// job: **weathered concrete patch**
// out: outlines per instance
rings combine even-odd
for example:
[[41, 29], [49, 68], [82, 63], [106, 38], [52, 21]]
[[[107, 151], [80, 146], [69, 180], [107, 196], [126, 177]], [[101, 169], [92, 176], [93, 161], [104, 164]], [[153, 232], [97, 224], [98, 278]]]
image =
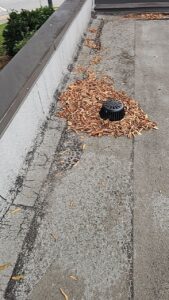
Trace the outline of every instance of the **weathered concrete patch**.
[[62, 120], [60, 120], [56, 117], [53, 117], [53, 120], [50, 120], [48, 124], [48, 129], [46, 130], [44, 138], [42, 143], [35, 153], [33, 161], [31, 165], [30, 165], [20, 192], [13, 203], [17, 205], [34, 206], [36, 200], [39, 194], [41, 187], [45, 180], [49, 172], [49, 169], [54, 158], [56, 148], [60, 140], [62, 131], [66, 123]]
[[33, 206], [35, 202], [39, 192], [40, 188], [48, 173], [53, 156], [55, 152], [56, 146], [59, 141], [62, 131], [65, 125], [64, 120], [60, 120], [55, 116], [51, 113], [48, 122], [45, 122], [39, 131], [36, 138], [34, 143], [27, 154], [26, 158], [22, 167], [12, 188], [8, 193], [7, 198], [4, 198], [3, 195], [0, 195], [0, 220], [3, 219], [11, 204], [30, 206]]
[[[75, 165], [72, 170], [66, 172], [65, 176], [57, 177], [53, 183], [53, 191], [47, 195], [46, 200], [48, 204], [46, 213], [39, 228], [33, 251], [31, 252], [29, 257], [23, 257], [26, 263], [23, 269], [25, 274], [25, 280], [23, 285], [18, 286], [16, 291], [17, 299], [22, 299], [24, 294], [28, 292], [45, 270], [52, 263], [46, 276], [50, 277], [51, 269], [54, 275], [52, 283], [44, 293], [43, 288], [43, 280], [38, 287], [39, 299], [44, 299], [47, 292], [52, 294], [56, 288], [57, 290], [58, 299], [62, 299], [59, 289], [60, 284], [65, 286], [65, 282], [59, 279], [62, 273], [67, 274], [67, 276], [72, 273], [77, 275], [81, 286], [81, 290], [77, 292], [81, 300], [82, 299], [112, 299], [112, 293], [121, 299], [126, 299], [130, 293], [130, 273], [132, 261], [131, 235], [132, 201], [132, 179], [131, 175], [132, 169], [132, 161], [131, 157], [132, 147], [132, 142], [124, 139], [116, 140], [113, 144], [111, 138], [103, 138], [98, 141], [98, 139], [91, 139], [85, 140], [87, 146], [81, 159], [78, 165]], [[51, 232], [56, 236], [56, 240], [51, 236]], [[36, 299], [37, 295], [35, 290], [35, 294], [32, 299]], [[35, 272], [29, 272], [34, 267]], [[76, 289], [73, 293], [74, 298], [76, 294]]]
[[[52, 188], [52, 183], [56, 177], [59, 178], [63, 176], [65, 172], [73, 167], [77, 163], [80, 158], [82, 151], [82, 143], [79, 138], [76, 134], [65, 129], [62, 132], [61, 137], [57, 146], [55, 154], [52, 157], [53, 160], [45, 182], [44, 182], [35, 204], [33, 208], [35, 213], [30, 225], [30, 227], [24, 240], [23, 244], [13, 271], [13, 275], [17, 273], [25, 273], [24, 269], [24, 265], [28, 263], [35, 245], [36, 240], [39, 234], [39, 228], [46, 213], [46, 207], [48, 200], [48, 195]], [[20, 282], [16, 282], [10, 279], [5, 295], [5, 299], [9, 299], [17, 297], [19, 299], [18, 293], [19, 289]], [[55, 240], [55, 233], [52, 231], [50, 226], [47, 226], [49, 233], [49, 237], [53, 240]], [[28, 270], [32, 280], [32, 266], [31, 269]], [[30, 287], [26, 287], [26, 293], [30, 292], [29, 291]], [[25, 282], [26, 276], [23, 283], [27, 283]]]
[[0, 226], [0, 259], [2, 264], [8, 262], [12, 265], [2, 273], [1, 283], [0, 287], [2, 295], [12, 274], [15, 275], [15, 265], [18, 255], [21, 250], [25, 236], [29, 229], [29, 227], [35, 213], [37, 214], [36, 202], [38, 198], [41, 189], [45, 181], [50, 169], [51, 163], [53, 161], [56, 149], [61, 137], [62, 132], [65, 126], [65, 122], [59, 119], [53, 114], [44, 129], [39, 134], [37, 138], [36, 143], [32, 149], [28, 154], [24, 165], [17, 179], [16, 185], [13, 191], [11, 191], [11, 197], [10, 201], [14, 204], [8, 203], [8, 199], [4, 199], [1, 197], [2, 208], [1, 213], [2, 218]]
[[0, 299], [4, 299], [3, 298], [4, 287], [8, 284], [7, 283], [12, 274], [18, 254], [20, 250], [31, 220], [34, 214], [34, 212], [28, 209], [20, 209], [19, 207], [15, 206], [11, 206], [9, 211], [6, 214], [0, 226], [0, 264], [10, 263], [10, 267], [0, 273]]

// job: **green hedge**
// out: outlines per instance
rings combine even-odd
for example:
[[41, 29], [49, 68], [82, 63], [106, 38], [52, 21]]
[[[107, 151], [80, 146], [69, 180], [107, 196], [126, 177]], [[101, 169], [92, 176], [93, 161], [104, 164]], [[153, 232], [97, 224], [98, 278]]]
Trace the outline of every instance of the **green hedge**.
[[14, 11], [10, 13], [8, 22], [5, 29], [3, 33], [4, 41], [4, 46], [8, 55], [13, 56], [22, 48], [34, 33], [35, 31], [39, 29], [42, 25], [49, 17], [54, 11], [55, 10], [51, 7], [42, 7], [35, 10], [30, 11], [26, 10], [21, 10], [23, 11], [19, 12]]
[[6, 24], [0, 24], [0, 56], [3, 55], [1, 56], [5, 55], [5, 51], [3, 43], [4, 43], [3, 32], [5, 28]]

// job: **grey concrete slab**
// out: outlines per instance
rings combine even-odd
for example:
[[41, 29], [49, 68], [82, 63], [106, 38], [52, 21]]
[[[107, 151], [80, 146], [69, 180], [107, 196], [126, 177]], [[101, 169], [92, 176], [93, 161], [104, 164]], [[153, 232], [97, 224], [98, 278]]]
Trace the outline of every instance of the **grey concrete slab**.
[[134, 217], [134, 247], [135, 251], [134, 266], [134, 281], [135, 299], [156, 300], [154, 299], [165, 300], [169, 299], [169, 265], [168, 261], [169, 239], [169, 172], [169, 161], [168, 157], [169, 149], [169, 141], [168, 137], [169, 127], [169, 107], [168, 102], [169, 88], [168, 84], [169, 72], [169, 62], [168, 58], [169, 48], [169, 32], [168, 30], [169, 22], [152, 21], [150, 22], [137, 22], [136, 29], [136, 46], [135, 95], [139, 100], [142, 106], [153, 119], [157, 121], [159, 130], [154, 132], [148, 133], [136, 139], [135, 144], [134, 169], [135, 202]]
[[[132, 141], [125, 139], [121, 139], [112, 141], [112, 138], [103, 138], [99, 139], [91, 138], [85, 140], [86, 144], [86, 148], [78, 165], [59, 180], [55, 180], [52, 194], [48, 194], [48, 206], [46, 215], [39, 230], [39, 236], [36, 241], [34, 250], [31, 255], [29, 265], [34, 265], [36, 269], [40, 270], [45, 260], [47, 264], [51, 264], [46, 274], [33, 293], [30, 299], [63, 299], [59, 289], [60, 288], [66, 289], [71, 299], [112, 299], [112, 294], [117, 299], [126, 299], [130, 293], [130, 278], [131, 258], [130, 260], [131, 242], [132, 194], [132, 177], [131, 179], [132, 165], [131, 155], [132, 151]], [[58, 238], [53, 248], [52, 245], [53, 242], [49, 234], [49, 224], [52, 224], [52, 230]], [[72, 273], [78, 277], [78, 282], [73, 284], [72, 280], [69, 277]], [[39, 247], [44, 250], [39, 256]], [[24, 272], [29, 272], [28, 264]], [[26, 290], [26, 281], [24, 288]]]

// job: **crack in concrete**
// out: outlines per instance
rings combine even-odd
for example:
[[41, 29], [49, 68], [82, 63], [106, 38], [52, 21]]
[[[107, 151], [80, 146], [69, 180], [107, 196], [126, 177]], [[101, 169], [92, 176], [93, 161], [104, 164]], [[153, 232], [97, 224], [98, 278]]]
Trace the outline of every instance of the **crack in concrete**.
[[3, 199], [1, 200], [7, 201], [6, 197], [5, 199], [1, 194], [0, 197]]

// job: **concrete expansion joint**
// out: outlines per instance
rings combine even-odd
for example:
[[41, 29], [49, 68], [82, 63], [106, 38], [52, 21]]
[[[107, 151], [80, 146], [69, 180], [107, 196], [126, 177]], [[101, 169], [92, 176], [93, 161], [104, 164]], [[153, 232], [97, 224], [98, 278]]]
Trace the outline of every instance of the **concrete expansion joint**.
[[131, 214], [131, 225], [130, 242], [130, 246], [129, 265], [130, 266], [129, 271], [129, 300], [134, 300], [134, 145], [135, 139], [133, 136], [132, 143], [132, 148], [130, 160], [131, 160], [131, 168], [130, 172], [131, 184], [132, 185], [131, 190], [132, 193], [130, 206]]

